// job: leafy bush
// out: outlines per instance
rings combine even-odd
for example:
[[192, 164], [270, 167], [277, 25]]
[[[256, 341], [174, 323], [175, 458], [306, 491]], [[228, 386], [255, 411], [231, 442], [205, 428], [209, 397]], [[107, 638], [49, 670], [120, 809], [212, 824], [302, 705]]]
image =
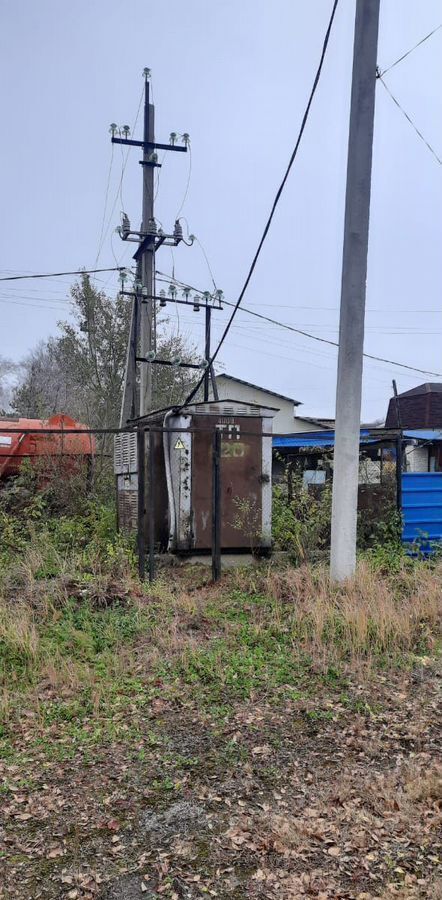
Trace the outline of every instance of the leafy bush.
[[[296, 562], [318, 559], [330, 547], [332, 484], [329, 480], [323, 486], [316, 485], [306, 489], [300, 472], [286, 472], [284, 482], [273, 489], [273, 536], [275, 548], [290, 551]], [[359, 486], [359, 500], [357, 541], [359, 550], [377, 550], [379, 564], [386, 563], [388, 558], [395, 557], [399, 560], [403, 557], [401, 542], [402, 518], [396, 507], [394, 474], [387, 473], [382, 484]]]
[[313, 494], [306, 490], [300, 476], [293, 476], [291, 480], [291, 497], [289, 498], [286, 486], [275, 486], [273, 493], [273, 537], [276, 548], [290, 551], [298, 562], [313, 558], [329, 547], [330, 537], [331, 509], [331, 489], [330, 484], [326, 484], [318, 493]]
[[39, 579], [57, 576], [62, 570], [112, 574], [117, 575], [126, 568], [133, 569], [134, 549], [130, 540], [117, 532], [113, 478], [111, 491], [106, 477], [98, 484], [96, 480], [91, 484], [83, 465], [68, 470], [59, 467], [60, 460], [43, 460], [36, 465], [25, 460], [18, 474], [0, 486], [0, 570], [20, 565], [20, 558], [32, 573], [32, 577]]

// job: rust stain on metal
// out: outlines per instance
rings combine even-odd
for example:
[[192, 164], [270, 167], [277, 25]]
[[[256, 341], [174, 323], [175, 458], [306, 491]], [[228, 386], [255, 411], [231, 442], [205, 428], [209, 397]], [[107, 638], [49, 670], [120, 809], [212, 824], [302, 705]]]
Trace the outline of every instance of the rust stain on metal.
[[[212, 504], [211, 489], [212, 467], [212, 436], [214, 426], [222, 429], [221, 460], [221, 504], [222, 514], [221, 545], [223, 549], [250, 548], [257, 527], [259, 531], [262, 515], [262, 490], [260, 480], [262, 473], [262, 422], [261, 418], [214, 416], [195, 416], [193, 424], [199, 430], [193, 434], [192, 483], [192, 504], [194, 524], [194, 547], [198, 550], [210, 549], [212, 542]], [[250, 514], [240, 523], [239, 509], [241, 502], [248, 504]]]

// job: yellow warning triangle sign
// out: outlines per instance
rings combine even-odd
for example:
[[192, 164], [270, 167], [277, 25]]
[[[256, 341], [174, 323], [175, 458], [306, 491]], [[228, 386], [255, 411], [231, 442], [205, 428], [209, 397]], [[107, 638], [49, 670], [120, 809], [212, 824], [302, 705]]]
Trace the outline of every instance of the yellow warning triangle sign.
[[185, 450], [185, 446], [181, 438], [178, 438], [174, 446], [174, 449], [177, 450]]

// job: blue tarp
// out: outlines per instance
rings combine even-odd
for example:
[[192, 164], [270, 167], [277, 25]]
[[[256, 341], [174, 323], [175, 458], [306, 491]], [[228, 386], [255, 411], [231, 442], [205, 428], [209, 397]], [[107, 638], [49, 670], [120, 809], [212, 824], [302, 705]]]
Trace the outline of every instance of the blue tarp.
[[[303, 447], [321, 448], [334, 447], [335, 435], [334, 431], [318, 431], [316, 432], [297, 433], [285, 435], [275, 435], [272, 442], [274, 448], [305, 448]], [[376, 443], [380, 438], [370, 436], [370, 431], [366, 430], [361, 430], [360, 434], [361, 442], [368, 443]]]

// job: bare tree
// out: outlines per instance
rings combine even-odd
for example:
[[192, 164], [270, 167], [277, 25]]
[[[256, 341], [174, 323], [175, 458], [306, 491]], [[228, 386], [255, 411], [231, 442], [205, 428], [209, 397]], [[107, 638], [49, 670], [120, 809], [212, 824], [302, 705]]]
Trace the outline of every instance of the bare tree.
[[10, 407], [11, 398], [13, 390], [13, 380], [18, 368], [16, 363], [9, 359], [8, 358], [0, 357], [0, 414], [6, 414]]

